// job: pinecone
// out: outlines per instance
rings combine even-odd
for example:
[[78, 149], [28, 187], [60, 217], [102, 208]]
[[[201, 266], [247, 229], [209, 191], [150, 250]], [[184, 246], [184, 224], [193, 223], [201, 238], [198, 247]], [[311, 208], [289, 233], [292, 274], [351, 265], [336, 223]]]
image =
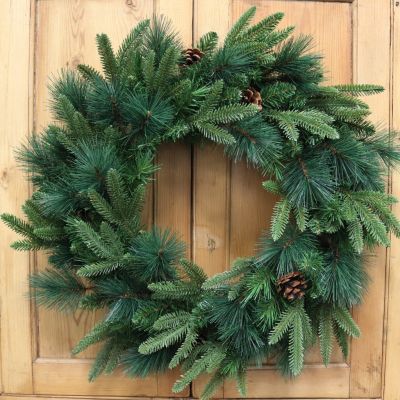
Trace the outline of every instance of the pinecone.
[[251, 87], [243, 91], [242, 98], [245, 103], [254, 104], [255, 104], [261, 112], [262, 109], [262, 100], [260, 92], [255, 89]]
[[200, 61], [202, 57], [204, 54], [202, 51], [197, 48], [189, 48], [183, 51], [183, 55], [185, 59], [185, 65], [191, 65]]
[[300, 271], [295, 271], [288, 274], [281, 276], [277, 281], [277, 289], [278, 293], [281, 293], [283, 297], [290, 301], [300, 299], [305, 295], [305, 291], [308, 285], [305, 277]]

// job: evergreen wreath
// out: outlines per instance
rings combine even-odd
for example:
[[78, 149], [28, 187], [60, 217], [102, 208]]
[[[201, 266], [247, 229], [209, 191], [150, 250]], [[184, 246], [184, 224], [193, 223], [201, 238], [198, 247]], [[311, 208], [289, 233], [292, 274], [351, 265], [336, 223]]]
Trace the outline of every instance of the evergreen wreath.
[[[252, 7], [239, 18], [219, 48], [217, 33], [206, 33], [193, 48], [184, 50], [166, 18], [155, 18], [138, 23], [115, 53], [106, 34], [96, 36], [103, 74], [88, 65], [78, 65], [78, 71], [63, 71], [51, 84], [51, 107], [58, 124], [49, 125], [41, 135], [33, 135], [17, 154], [36, 190], [22, 207], [28, 222], [4, 213], [1, 219], [25, 238], [11, 245], [18, 250], [48, 250], [51, 269], [31, 275], [30, 281], [36, 300], [41, 305], [62, 310], [107, 308], [107, 315], [74, 348], [75, 355], [97, 342], [104, 342], [90, 372], [90, 381], [103, 372], [110, 373], [121, 363], [129, 376], [144, 376], [181, 365], [183, 374], [172, 389], [179, 393], [203, 372], [212, 374], [202, 396], [208, 399], [225, 378], [236, 378], [240, 394], [245, 395], [246, 369], [272, 356], [283, 373], [295, 376], [302, 371], [305, 351], [319, 340], [323, 363], [328, 364], [335, 340], [346, 358], [349, 338], [361, 334], [348, 309], [361, 301], [367, 278], [363, 249], [389, 245], [388, 233], [400, 236], [400, 225], [389, 209], [396, 199], [386, 193], [384, 179], [387, 169], [400, 161], [400, 152], [387, 133], [379, 133], [366, 118], [370, 112], [366, 103], [356, 96], [378, 93], [383, 88], [372, 85], [321, 86], [324, 77], [319, 55], [309, 53], [310, 37], [289, 38], [294, 28], [275, 30], [283, 14], [277, 13], [249, 26], [256, 9]], [[179, 141], [215, 141], [235, 161], [243, 159], [265, 175], [264, 189], [281, 196], [275, 206], [270, 233], [262, 234], [256, 255], [236, 260], [230, 270], [209, 279], [200, 267], [183, 258], [185, 246], [174, 233], [154, 227], [145, 231], [140, 218], [147, 185], [154, 179], [156, 150], [161, 143]]]

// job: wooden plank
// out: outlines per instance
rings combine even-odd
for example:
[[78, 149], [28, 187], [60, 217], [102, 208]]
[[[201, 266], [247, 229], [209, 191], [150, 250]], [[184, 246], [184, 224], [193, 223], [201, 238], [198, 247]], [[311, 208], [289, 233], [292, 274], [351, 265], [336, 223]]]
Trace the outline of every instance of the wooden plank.
[[[130, 29], [140, 20], [151, 15], [155, 12], [165, 14], [175, 20], [178, 29], [191, 41], [191, 3], [180, 0], [172, 5], [164, 0], [127, 2], [122, 3], [117, 0], [107, 2], [99, 1], [89, 1], [77, 3], [69, 0], [63, 0], [58, 2], [39, 1], [37, 71], [36, 75], [37, 95], [37, 103], [41, 105], [37, 113], [38, 126], [45, 126], [50, 118], [48, 110], [44, 106], [48, 97], [46, 85], [48, 75], [57, 71], [62, 67], [74, 66], [79, 63], [83, 62], [100, 67], [94, 40], [97, 32], [107, 33], [116, 47]], [[170, 390], [172, 384], [177, 378], [177, 371], [172, 371], [162, 376], [153, 376], [133, 383], [121, 374], [117, 374], [115, 380], [111, 378], [101, 378], [92, 385], [87, 384], [87, 371], [89, 367], [85, 361], [68, 363], [64, 358], [68, 358], [72, 347], [76, 342], [100, 317], [102, 313], [91, 314], [80, 311], [69, 317], [58, 313], [40, 309], [39, 314], [39, 357], [49, 357], [46, 362], [40, 361], [34, 365], [35, 389], [37, 393], [46, 393], [61, 394], [66, 393], [85, 394], [140, 395], [140, 390], [144, 394], [174, 397]], [[182, 166], [190, 164], [190, 152], [178, 145], [167, 150], [161, 162], [169, 165], [162, 171], [161, 185], [157, 184], [158, 203], [155, 209], [158, 223], [177, 228], [184, 226], [187, 231], [185, 239], [189, 239], [189, 223], [185, 224], [179, 213], [185, 209], [184, 205], [188, 195], [179, 191], [183, 188], [180, 170], [187, 170], [189, 179], [191, 170]], [[148, 226], [154, 222], [152, 188], [148, 188], [147, 205], [142, 221]], [[53, 370], [56, 377], [53, 387], [48, 388], [46, 375]], [[99, 348], [93, 347], [84, 353], [81, 357], [93, 357]], [[175, 172], [175, 187], [170, 178], [172, 172]], [[187, 213], [187, 221], [190, 221], [190, 207], [186, 207]], [[167, 192], [176, 188], [172, 197]], [[42, 254], [41, 261], [45, 264], [46, 258]], [[190, 178], [186, 186], [190, 192]], [[173, 208], [176, 213], [171, 217]], [[71, 385], [70, 378], [76, 383]], [[173, 202], [167, 204], [166, 199]]]
[[[288, 379], [281, 376], [280, 372], [274, 369], [255, 369], [248, 372], [247, 383], [248, 387], [247, 398], [253, 398], [267, 397], [288, 398], [296, 397], [303, 398], [318, 397], [335, 398], [348, 398], [348, 381], [350, 370], [346, 364], [338, 365], [333, 364], [327, 368], [320, 366], [307, 366], [299, 377], [293, 380]], [[238, 397], [236, 385], [232, 383], [224, 386], [224, 394], [225, 398], [231, 398]]]
[[[380, 397], [382, 388], [382, 356], [384, 303], [386, 250], [379, 247], [374, 258], [370, 261], [369, 271], [372, 282], [364, 298], [364, 303], [354, 310], [354, 316], [363, 333], [361, 338], [352, 341], [351, 354], [350, 397]], [[379, 84], [389, 90], [390, 42], [390, 0], [384, 0], [377, 2], [372, 2], [368, 0], [360, 0], [355, 4], [354, 25], [355, 33], [354, 50], [354, 82]], [[390, 102], [388, 90], [383, 93], [366, 99], [373, 111], [372, 120], [388, 126]], [[380, 26], [379, 30], [371, 29], [372, 26]]]
[[[352, 16], [350, 4], [338, 4], [332, 3], [326, 4], [307, 1], [290, 2], [282, 1], [256, 1], [250, 2], [257, 6], [255, 22], [266, 16], [279, 11], [285, 12], [285, 16], [279, 27], [291, 25], [296, 26], [295, 35], [302, 34], [311, 35], [314, 39], [314, 46], [313, 51], [321, 52], [324, 56], [324, 64], [328, 72], [328, 80], [325, 82], [330, 84], [351, 82], [352, 73], [351, 53], [352, 47], [352, 34], [351, 30]], [[252, 251], [261, 231], [269, 226], [273, 207], [277, 198], [263, 191], [260, 184], [263, 179], [242, 163], [232, 168], [232, 190], [231, 253], [233, 257], [242, 256], [248, 254]], [[236, 20], [250, 5], [247, 1], [234, 0], [232, 8], [232, 19]], [[318, 346], [306, 354], [306, 363], [314, 363], [321, 362], [320, 352]], [[336, 345], [330, 361], [335, 362], [343, 362], [343, 356]], [[248, 206], [257, 207], [258, 211], [247, 212]], [[332, 37], [338, 38], [333, 42]]]
[[229, 206], [230, 192], [230, 162], [225, 156], [222, 147], [210, 144], [196, 146], [193, 167], [194, 205], [193, 216], [194, 220], [193, 233], [193, 259], [199, 265], [211, 276], [229, 269], [229, 217], [230, 211]]
[[[70, 400], [77, 399], [77, 397], [65, 396], [22, 396], [6, 394], [1, 396], [3, 400]], [[161, 400], [166, 398], [154, 397], [149, 397], [135, 397], [134, 400]], [[79, 400], [85, 400], [94, 399], [91, 397], [81, 397], [80, 395]], [[105, 399], [109, 400], [109, 397], [97, 396], [95, 398], [101, 400]], [[125, 397], [113, 397], [114, 400], [119, 400], [126, 399]], [[372, 400], [364, 398], [362, 399], [358, 398], [354, 398], [351, 400]], [[272, 398], [267, 399], [270, 400], [281, 400], [283, 399]], [[305, 400], [298, 398], [293, 398], [290, 400]], [[316, 398], [312, 400], [327, 400], [320, 398]], [[340, 400], [337, 398], [332, 398], [328, 400]], [[380, 398], [376, 398], [373, 400], [383, 400]], [[189, 398], [190, 400], [193, 398]]]
[[[157, 162], [161, 165], [161, 169], [158, 173], [155, 185], [155, 223], [159, 226], [176, 231], [187, 244], [187, 257], [191, 254], [191, 163], [191, 149], [189, 145], [177, 143], [163, 145], [158, 154]], [[193, 9], [191, 1], [183, 0], [155, 0], [155, 12], [166, 16], [171, 19], [174, 28], [179, 34], [184, 44], [189, 47], [192, 43], [192, 17]], [[178, 368], [165, 374], [157, 374], [157, 396], [176, 397], [188, 396], [189, 388], [178, 394], [172, 393], [171, 389], [174, 383], [178, 378], [180, 373]]]
[[[225, 268], [222, 264], [226, 253], [222, 249], [224, 238], [229, 238], [229, 252], [231, 261], [237, 257], [252, 254], [256, 243], [262, 231], [268, 227], [277, 198], [266, 193], [261, 187], [263, 177], [243, 162], [231, 166], [230, 183], [220, 175], [226, 169], [223, 158], [218, 156], [215, 151], [206, 147], [204, 152], [196, 151], [194, 179], [195, 185], [194, 211], [195, 225], [195, 259], [207, 268], [207, 272], [219, 272]], [[349, 4], [326, 4], [304, 1], [295, 2], [279, 1], [254, 1], [235, 0], [210, 4], [200, 1], [195, 1], [194, 27], [195, 37], [210, 30], [217, 30], [222, 38], [230, 25], [252, 5], [258, 6], [255, 21], [274, 12], [283, 11], [287, 14], [281, 26], [295, 24], [298, 32], [310, 34], [316, 38], [316, 50], [324, 52], [326, 64], [330, 72], [328, 83], [351, 82], [351, 43], [352, 39], [351, 26], [351, 9]], [[254, 393], [248, 393], [249, 397], [275, 396], [270, 391], [269, 381], [275, 386], [280, 386], [279, 395], [283, 397], [296, 395], [291, 386], [282, 381], [281, 385], [275, 385], [276, 373], [271, 370], [250, 371], [249, 385], [256, 388]], [[348, 383], [349, 371], [338, 373], [333, 379], [339, 379], [333, 386], [337, 386], [341, 396], [346, 397], [348, 393]], [[310, 381], [302, 377], [299, 384], [301, 394], [314, 397], [318, 395]], [[216, 397], [237, 397], [235, 384], [227, 382]], [[224, 218], [229, 195], [224, 194], [230, 185], [230, 214], [229, 233], [224, 232], [225, 227]], [[332, 382], [328, 372], [319, 372], [323, 381], [317, 386], [325, 391], [325, 383], [332, 388]], [[208, 377], [203, 377], [194, 382], [193, 393], [198, 396]], [[307, 358], [308, 363], [320, 363], [319, 349], [315, 349]], [[218, 238], [212, 243], [218, 251], [214, 256], [208, 248], [209, 239]], [[214, 195], [211, 199], [207, 192], [207, 182], [212, 185]], [[334, 352], [333, 361], [343, 360], [338, 350]], [[332, 42], [332, 37], [338, 39]]]
[[279, 26], [281, 28], [291, 25], [295, 26], [294, 36], [301, 34], [309, 35], [314, 38], [312, 51], [322, 54], [324, 58], [323, 64], [326, 70], [326, 84], [333, 84], [350, 82], [352, 74], [352, 7], [350, 4], [334, 2], [297, 1], [273, 0], [275, 1], [253, 0], [251, 2], [244, 0], [233, 0], [232, 13], [233, 20], [237, 19], [240, 15], [252, 5], [257, 6], [257, 12], [254, 20], [257, 21], [261, 18], [279, 11], [284, 12], [285, 16]]
[[[210, 276], [224, 271], [229, 268], [229, 236], [230, 214], [230, 161], [225, 157], [222, 147], [211, 144], [196, 145], [194, 150], [193, 171], [193, 191], [194, 195], [193, 202], [193, 258]], [[222, 41], [228, 30], [231, 22], [230, 13], [230, 0], [224, 0], [216, 2], [212, 0], [194, 0], [194, 19], [193, 24], [194, 42], [196, 43], [203, 34], [212, 31], [216, 31]], [[199, 396], [208, 378], [207, 376], [203, 376], [192, 383], [192, 390], [195, 396]], [[215, 397], [223, 397], [223, 387], [216, 392]]]
[[[225, 157], [223, 147], [211, 144], [195, 145], [193, 171], [194, 208], [193, 213], [193, 258], [210, 276], [224, 271], [229, 268], [229, 254], [230, 180], [230, 161]], [[194, 6], [195, 10], [193, 31], [194, 35], [194, 41], [197, 42], [203, 34], [211, 30], [216, 30], [222, 40], [229, 28], [230, 21], [229, 14], [229, 2], [225, 1], [217, 3], [208, 1], [204, 2], [195, 1]], [[209, 13], [211, 8], [213, 12]]]
[[231, 180], [231, 210], [230, 233], [230, 256], [231, 262], [237, 258], [255, 254], [256, 247], [259, 239], [263, 231], [269, 228], [273, 210], [277, 197], [265, 191], [262, 187], [262, 181], [267, 179], [257, 171], [247, 166], [245, 162], [240, 162], [232, 165]]
[[[44, 359], [40, 358], [33, 364], [34, 372], [34, 393], [40, 395], [75, 396], [104, 396], [165, 397], [180, 397], [187, 396], [187, 393], [175, 394], [169, 391], [167, 396], [166, 391], [160, 391], [157, 382], [159, 378], [157, 375], [152, 375], [145, 378], [136, 378], [128, 379], [120, 368], [111, 375], [103, 375], [97, 379], [95, 383], [90, 383], [87, 378], [91, 364], [91, 360]], [[176, 370], [166, 372], [161, 381], [168, 385], [177, 379], [179, 372]]]
[[[95, 37], [97, 33], [104, 32], [108, 34], [115, 48], [135, 24], [145, 17], [151, 16], [154, 10], [152, 2], [144, 0], [133, 2], [121, 2], [117, 0], [105, 1], [91, 1], [77, 2], [69, 0], [54, 1], [38, 1], [37, 41], [35, 85], [36, 89], [36, 126], [39, 131], [50, 122], [51, 118], [48, 107], [49, 92], [47, 86], [49, 76], [58, 73], [61, 68], [73, 67], [82, 62], [90, 64], [100, 68], [100, 63], [96, 48]], [[39, 350], [38, 357], [55, 357], [70, 358], [71, 349], [84, 334], [100, 319], [104, 312], [99, 310], [95, 313], [79, 310], [72, 315], [64, 314], [54, 311], [40, 308], [37, 314]], [[152, 194], [150, 188], [147, 206], [144, 215], [144, 221], [147, 225], [152, 223]], [[39, 269], [47, 266], [47, 255], [39, 252], [37, 261]], [[94, 345], [78, 357], [94, 357], [99, 347]]]
[[[330, 2], [335, 3], [352, 3], [356, 1], [357, 0], [305, 0], [307, 1], [322, 2], [326, 3]], [[301, 0], [288, 0], [291, 1], [303, 1]]]
[[[396, 238], [392, 236], [392, 245], [389, 252], [387, 278], [388, 285], [386, 289], [387, 293], [387, 310], [386, 333], [385, 360], [385, 368], [383, 397], [388, 400], [400, 398], [400, 385], [398, 359], [400, 354], [400, 322], [399, 315], [400, 293], [399, 289], [400, 285], [400, 272], [399, 268], [400, 252], [400, 239]], [[400, 130], [400, 23], [400, 8], [398, 2], [392, 2], [391, 54], [392, 58], [391, 83], [391, 130]], [[397, 169], [392, 172], [392, 192], [399, 200], [400, 196], [400, 173]], [[394, 214], [400, 219], [400, 207], [398, 204], [393, 207]]]
[[[247, 375], [247, 391], [246, 398], [311, 398], [320, 397], [333, 399], [334, 398], [348, 398], [348, 381], [350, 372], [350, 368], [345, 364], [334, 364], [326, 368], [319, 366], [307, 366], [301, 375], [294, 380], [290, 380], [281, 376], [281, 374], [272, 367], [266, 367], [258, 369], [249, 370]], [[224, 386], [224, 398], [229, 399], [239, 398], [235, 382], [228, 381]], [[207, 377], [204, 377], [194, 388], [193, 393], [194, 397], [199, 397], [202, 389]], [[214, 398], [223, 397], [218, 394]]]
[[[187, 243], [187, 256], [190, 258], [191, 238], [191, 149], [189, 145], [181, 143], [172, 143], [161, 146], [158, 153], [157, 162], [161, 167], [160, 171], [157, 173], [155, 185], [155, 224], [163, 228], [168, 228], [177, 233], [179, 237]], [[181, 39], [185, 45], [190, 46], [192, 42], [192, 6], [191, 2], [180, 0], [172, 2], [167, 0], [155, 0], [155, 9], [157, 13], [165, 15], [172, 20], [175, 30], [180, 33]]]
[[[0, 140], [0, 200], [2, 211], [14, 214], [21, 215], [20, 207], [29, 194], [29, 186], [22, 171], [18, 169], [14, 157], [14, 150], [25, 139], [32, 127], [32, 90], [31, 79], [34, 5], [34, 1], [26, 0], [17, 1], [5, 0], [0, 3], [1, 22], [0, 27], [0, 56], [2, 60], [0, 68], [0, 118], [2, 122], [2, 134]], [[3, 246], [0, 253], [1, 317], [1, 355], [3, 390], [7, 392], [32, 393], [32, 371], [30, 315], [30, 304], [26, 297], [28, 291], [27, 278], [30, 269], [29, 254], [13, 250], [8, 246], [19, 237], [3, 224], [0, 224], [0, 232]]]
[[125, 375], [120, 370], [111, 375], [99, 377], [94, 384], [90, 383], [87, 378], [91, 363], [89, 360], [68, 360], [46, 359], [37, 359], [34, 365], [34, 393], [41, 395], [55, 394], [60, 396], [67, 395], [93, 396], [97, 395], [110, 396], [157, 396], [157, 376], [152, 376], [142, 379], [127, 379]]

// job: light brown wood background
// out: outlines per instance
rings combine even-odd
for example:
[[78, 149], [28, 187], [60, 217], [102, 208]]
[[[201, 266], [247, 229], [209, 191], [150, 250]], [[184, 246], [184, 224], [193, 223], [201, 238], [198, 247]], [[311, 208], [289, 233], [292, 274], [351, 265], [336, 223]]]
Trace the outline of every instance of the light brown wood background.
[[[257, 5], [256, 20], [277, 11], [285, 11], [286, 17], [282, 25], [295, 24], [297, 33], [309, 33], [315, 37], [315, 50], [325, 53], [327, 84], [352, 82], [375, 83], [385, 86], [386, 92], [368, 99], [373, 111], [373, 120], [391, 128], [400, 128], [400, 27], [400, 10], [398, 2], [389, 0], [146, 0], [0, 0], [0, 210], [20, 214], [20, 207], [31, 191], [14, 159], [13, 151], [31, 131], [39, 131], [49, 122], [47, 77], [64, 67], [72, 67], [82, 62], [99, 66], [94, 37], [99, 31], [109, 34], [115, 47], [137, 21], [154, 13], [165, 14], [170, 17], [188, 47], [208, 30], [217, 31], [222, 38], [236, 18], [250, 6]], [[65, 398], [73, 396], [94, 397], [173, 397], [170, 388], [180, 371], [130, 381], [119, 371], [89, 384], [86, 378], [95, 349], [90, 349], [78, 358], [71, 358], [70, 349], [101, 315], [83, 312], [67, 315], [38, 309], [26, 299], [28, 272], [46, 266], [45, 254], [30, 255], [13, 251], [7, 246], [16, 236], [1, 224], [0, 228], [1, 348], [1, 391], [5, 399], [32, 399], [37, 396]], [[251, 253], [262, 230], [268, 227], [275, 198], [266, 194], [260, 187], [261, 177], [244, 164], [233, 164], [225, 158], [221, 149], [210, 145], [200, 148], [175, 144], [163, 146], [157, 160], [163, 166], [150, 193], [145, 216], [147, 222], [174, 228], [188, 244], [187, 254], [212, 274], [226, 270], [233, 258]], [[248, 397], [261, 398], [400, 399], [400, 374], [398, 366], [400, 355], [400, 272], [397, 266], [400, 255], [400, 241], [394, 240], [390, 250], [379, 249], [369, 268], [373, 282], [363, 305], [353, 312], [363, 331], [362, 338], [351, 343], [351, 355], [345, 363], [337, 350], [329, 368], [322, 367], [317, 348], [309, 354], [304, 374], [294, 381], [286, 381], [276, 373], [273, 364], [250, 371]], [[234, 383], [227, 382], [217, 395], [220, 399], [238, 397]], [[393, 173], [388, 181], [388, 188], [400, 198], [400, 175]], [[190, 390], [178, 395], [184, 397], [199, 395], [204, 379], [199, 379]]]

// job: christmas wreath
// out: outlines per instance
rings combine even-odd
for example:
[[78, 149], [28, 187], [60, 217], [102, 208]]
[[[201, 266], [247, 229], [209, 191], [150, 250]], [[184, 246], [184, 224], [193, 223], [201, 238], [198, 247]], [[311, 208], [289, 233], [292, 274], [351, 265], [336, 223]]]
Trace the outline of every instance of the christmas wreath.
[[[250, 26], [256, 8], [251, 8], [237, 21], [219, 47], [217, 33], [206, 33], [193, 48], [185, 50], [165, 18], [155, 18], [138, 23], [115, 53], [106, 34], [96, 36], [103, 73], [87, 65], [79, 65], [76, 71], [64, 71], [51, 84], [52, 108], [57, 124], [49, 125], [41, 135], [33, 135], [17, 154], [36, 190], [22, 207], [28, 222], [4, 213], [1, 219], [24, 238], [11, 245], [18, 250], [48, 250], [51, 269], [31, 275], [32, 291], [39, 305], [66, 310], [107, 308], [106, 316], [72, 350], [77, 354], [96, 342], [104, 342], [90, 372], [90, 381], [122, 364], [129, 376], [144, 376], [181, 365], [182, 375], [172, 389], [179, 393], [203, 372], [212, 374], [202, 396], [208, 399], [225, 378], [236, 378], [241, 395], [245, 393], [246, 369], [272, 356], [284, 374], [297, 375], [302, 371], [305, 351], [319, 340], [323, 363], [328, 364], [335, 340], [347, 357], [349, 336], [358, 337], [360, 332], [348, 309], [361, 301], [367, 278], [363, 249], [389, 245], [388, 233], [400, 236], [400, 225], [389, 208], [396, 200], [384, 191], [387, 168], [400, 161], [400, 152], [389, 135], [378, 131], [367, 119], [369, 108], [357, 95], [379, 93], [383, 88], [372, 85], [324, 86], [320, 56], [309, 53], [309, 37], [289, 38], [294, 28], [275, 29], [284, 15], [276, 13]], [[270, 232], [262, 235], [256, 255], [236, 260], [228, 271], [209, 278], [197, 264], [183, 258], [185, 246], [174, 233], [154, 227], [145, 231], [140, 218], [146, 190], [157, 169], [154, 160], [159, 144], [173, 141], [211, 141], [221, 145], [232, 160], [245, 160], [265, 175], [264, 189], [281, 196], [274, 209]]]

